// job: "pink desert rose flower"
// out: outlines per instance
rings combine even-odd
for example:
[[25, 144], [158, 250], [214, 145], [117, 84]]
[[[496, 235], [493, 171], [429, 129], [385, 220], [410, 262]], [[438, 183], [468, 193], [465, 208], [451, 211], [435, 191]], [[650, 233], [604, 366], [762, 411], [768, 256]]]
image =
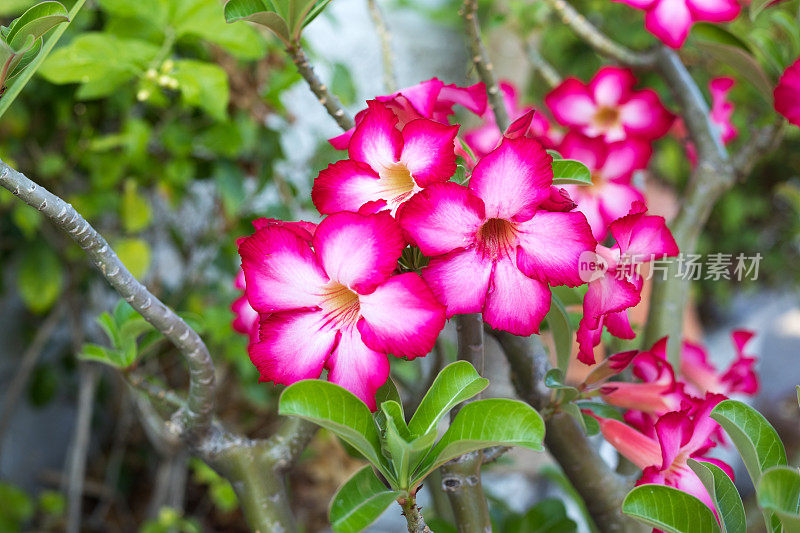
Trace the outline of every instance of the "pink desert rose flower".
[[363, 208], [369, 213], [388, 209], [393, 215], [399, 206], [425, 187], [437, 182], [447, 181], [456, 171], [454, 140], [459, 126], [449, 126], [427, 119], [415, 119], [405, 125], [402, 130], [397, 129], [398, 118], [385, 104], [374, 100], [369, 102], [369, 110], [355, 130], [348, 146], [349, 158], [332, 164], [320, 172], [312, 188], [312, 200], [321, 214], [331, 214], [342, 211], [357, 212]]
[[775, 109], [791, 123], [800, 127], [800, 57], [792, 65], [788, 67], [781, 77], [774, 91], [774, 99]]
[[710, 80], [709, 89], [712, 100], [710, 118], [720, 129], [721, 138], [724, 144], [732, 142], [738, 135], [738, 131], [731, 121], [734, 110], [734, 105], [728, 98], [730, 92], [735, 85], [735, 79], [728, 77], [721, 77]]
[[649, 142], [633, 139], [607, 144], [598, 138], [592, 139], [571, 131], [563, 140], [558, 150], [564, 158], [579, 160], [587, 165], [592, 173], [592, 186], [567, 185], [565, 188], [570, 196], [577, 204], [577, 209], [585, 214], [597, 241], [602, 242], [608, 234], [608, 226], [611, 222], [628, 214], [634, 202], [644, 202], [644, 197], [631, 183], [634, 171], [646, 168], [652, 154]]
[[504, 138], [499, 147], [480, 160], [472, 173], [468, 187], [449, 182], [434, 184], [421, 192], [400, 208], [398, 218], [407, 236], [431, 261], [421, 274], [440, 301], [446, 305], [448, 318], [456, 314], [482, 312], [486, 322], [493, 327], [519, 335], [528, 335], [538, 332], [539, 324], [549, 310], [551, 297], [548, 284], [577, 286], [583, 283], [578, 274], [578, 258], [584, 252], [594, 249], [595, 243], [584, 215], [576, 212], [552, 212], [538, 208], [550, 197], [552, 181], [552, 159], [540, 144], [529, 138], [522, 137], [515, 139]]
[[711, 436], [718, 430], [718, 425], [709, 415], [715, 406], [726, 397], [720, 395], [710, 394], [695, 405], [678, 411], [673, 411], [660, 416], [655, 424], [653, 436], [646, 435], [618, 420], [598, 418], [601, 431], [606, 440], [624, 456], [641, 469], [643, 473], [637, 484], [659, 484], [673, 487], [693, 495], [714, 510], [712, 500], [700, 480], [688, 465], [688, 458], [713, 463], [721, 468], [733, 479], [733, 471], [726, 463], [705, 456], [710, 448], [714, 446]]
[[740, 3], [736, 0], [614, 0], [645, 11], [645, 28], [665, 44], [675, 49], [680, 48], [684, 43], [690, 31], [691, 26], [696, 22], [705, 22], [720, 23], [734, 20], [738, 15], [741, 9]]
[[579, 360], [587, 364], [595, 364], [594, 349], [600, 342], [603, 325], [612, 335], [628, 340], [635, 336], [630, 326], [626, 310], [638, 304], [643, 281], [637, 271], [638, 266], [659, 257], [678, 255], [678, 248], [662, 216], [647, 215], [644, 204], [637, 202], [632, 206], [629, 214], [612, 222], [608, 228], [616, 243], [610, 248], [597, 244], [595, 258], [601, 265], [601, 270], [592, 273], [583, 303], [583, 316], [578, 327]]
[[[487, 104], [487, 98], [484, 83], [479, 83], [466, 87], [460, 87], [454, 84], [445, 84], [437, 78], [433, 78], [389, 95], [375, 97], [384, 104], [398, 117], [398, 124], [401, 128], [414, 119], [427, 118], [448, 125], [450, 116], [454, 114], [453, 106], [457, 104], [462, 106], [474, 114], [480, 116], [484, 114]], [[329, 140], [333, 147], [340, 150], [346, 150], [355, 129], [351, 129], [346, 132]], [[356, 114], [355, 119], [356, 127], [360, 124], [369, 109], [365, 109]]]
[[591, 138], [599, 137], [608, 143], [620, 141], [633, 137], [647, 141], [655, 140], [666, 134], [675, 118], [662, 104], [656, 92], [651, 89], [633, 90], [637, 80], [630, 69], [615, 67], [602, 67], [588, 85], [575, 78], [568, 78], [545, 97], [545, 103], [558, 122]]
[[[481, 158], [496, 148], [500, 142], [502, 137], [491, 108], [487, 106], [482, 118], [484, 124], [471, 130], [464, 134], [464, 140], [473, 152], [477, 158]], [[523, 133], [537, 140], [547, 148], [555, 148], [559, 139], [559, 134], [551, 129], [550, 123], [542, 113], [536, 112], [528, 123], [528, 128]], [[502, 81], [498, 84], [501, 91], [508, 116], [512, 122], [533, 110], [533, 107], [521, 107], [519, 103], [518, 91], [514, 85], [507, 81]]]
[[632, 374], [639, 381], [622, 381], [609, 383], [601, 387], [600, 392], [604, 400], [609, 404], [647, 414], [656, 416], [680, 409], [689, 398], [685, 392], [684, 385], [676, 379], [672, 366], [665, 360], [649, 351], [643, 351], [632, 358]]
[[270, 225], [258, 230], [239, 245], [250, 304], [260, 315], [259, 341], [249, 347], [250, 358], [260, 371], [261, 379], [287, 385], [301, 380], [319, 377], [324, 369], [328, 370], [327, 379], [351, 391], [374, 410], [376, 406], [375, 392], [389, 376], [388, 354], [411, 359], [426, 355], [431, 349], [445, 321], [444, 308], [416, 273], [392, 275], [405, 244], [398, 225], [388, 213], [365, 215], [344, 212], [329, 216], [319, 224], [310, 242], [284, 226]]

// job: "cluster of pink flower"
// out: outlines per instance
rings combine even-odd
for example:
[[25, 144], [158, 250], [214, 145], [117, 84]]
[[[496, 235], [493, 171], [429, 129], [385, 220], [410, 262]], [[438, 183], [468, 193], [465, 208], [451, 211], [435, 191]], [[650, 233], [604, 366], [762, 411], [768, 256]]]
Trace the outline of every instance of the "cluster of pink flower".
[[[746, 345], [754, 335], [751, 331], [737, 330], [731, 334], [737, 355], [727, 370], [721, 373], [710, 363], [703, 347], [689, 342], [683, 342], [680, 367], [678, 377], [666, 358], [666, 338], [659, 340], [649, 351], [616, 354], [597, 366], [582, 385], [586, 393], [598, 392], [606, 403], [627, 409], [624, 418], [627, 423], [594, 415], [606, 440], [644, 472], [638, 483], [656, 483], [675, 487], [697, 497], [714, 509], [711, 499], [700, 480], [687, 464], [689, 458], [715, 463], [733, 477], [731, 467], [720, 460], [706, 456], [710, 449], [724, 441], [720, 426], [708, 416], [712, 409], [729, 394], [756, 395], [759, 386], [754, 367], [757, 359], [745, 354]], [[610, 378], [631, 366], [636, 382], [608, 382]]]

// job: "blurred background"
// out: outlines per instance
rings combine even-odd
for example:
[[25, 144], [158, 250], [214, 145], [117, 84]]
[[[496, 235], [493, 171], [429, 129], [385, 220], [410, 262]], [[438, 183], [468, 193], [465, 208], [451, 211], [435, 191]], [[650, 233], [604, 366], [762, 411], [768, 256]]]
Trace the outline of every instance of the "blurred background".
[[[114, 246], [125, 263], [149, 288], [201, 330], [218, 367], [221, 419], [252, 437], [269, 435], [276, 422], [277, 389], [261, 382], [246, 353], [247, 338], [233, 331], [230, 304], [239, 295], [233, 284], [239, 265], [235, 239], [250, 232], [250, 221], [259, 217], [318, 220], [309, 195], [316, 172], [341, 157], [325, 141], [340, 132], [302, 82], [275, 39], [245, 25], [226, 26], [218, 0], [89, 1], [42, 69], [0, 122], [0, 158], [71, 202]], [[78, 248], [32, 210], [0, 189], [0, 531], [63, 531], [70, 522], [68, 502], [80, 501], [83, 531], [246, 531], [231, 485], [181, 449], [148, 439], [148, 410], [115, 371], [83, 359], [92, 355], [87, 343], [112, 346], [96, 319], [104, 312], [121, 324], [130, 316]], [[697, 317], [691, 334], [705, 341], [713, 360], [723, 365], [734, 356], [729, 330], [743, 326], [758, 333], [751, 351], [760, 357], [762, 391], [754, 402], [780, 430], [796, 461], [800, 431], [793, 394], [800, 377], [800, 301], [798, 297], [800, 234], [800, 130], [793, 128], [783, 144], [717, 204], [702, 238], [700, 253], [762, 254], [757, 281], [698, 281], [692, 286]], [[529, 63], [533, 46], [564, 74], [588, 80], [603, 63], [536, 1], [481, 2], [481, 16], [497, 74], [518, 86], [521, 102], [536, 107], [549, 89]], [[436, 76], [448, 83], [473, 83], [456, 0], [379, 0], [392, 38], [393, 64], [400, 88]], [[372, 96], [384, 93], [381, 50], [367, 0], [336, 0], [305, 32], [305, 44], [319, 75], [354, 113]], [[484, 476], [500, 531], [514, 531], [515, 520], [544, 496], [558, 496], [579, 523], [580, 510], [563, 487], [563, 476], [540, 455], [520, 452], [490, 468]], [[360, 464], [329, 434], [320, 432], [289, 479], [295, 511], [307, 531], [325, 530], [329, 496]], [[651, 210], [669, 215], [675, 211], [673, 190], [681, 190], [691, 169], [681, 141], [672, 134], [658, 142], [651, 169], [639, 179], [651, 198]], [[747, 25], [748, 35], [769, 53], [761, 59], [776, 70], [800, 54], [800, 38], [785, 19], [799, 8], [790, 1]], [[654, 44], [643, 28], [641, 13], [607, 0], [582, 0], [574, 4], [617, 39], [640, 49]], [[144, 349], [135, 370], [177, 388], [187, 385], [183, 365], [171, 346], [154, 338]], [[742, 81], [733, 90], [734, 124], [745, 133], [770, 119], [770, 106]], [[683, 55], [704, 88], [711, 77], [732, 74], [688, 47]], [[407, 393], [437, 361], [397, 362], [393, 373]], [[506, 363], [490, 354], [487, 365], [494, 395], [510, 394]], [[5, 24], [35, 2], [27, 0], [1, 0], [0, 19]], [[373, 531], [404, 531], [398, 512], [391, 509]], [[640, 83], [655, 87], [670, 106], [675, 104], [655, 76], [643, 74]], [[170, 19], [157, 19], [151, 2], [169, 4]], [[454, 346], [443, 343], [441, 360], [454, 356]], [[434, 490], [425, 504], [442, 512]], [[86, 459], [83, 487], [73, 479]]]

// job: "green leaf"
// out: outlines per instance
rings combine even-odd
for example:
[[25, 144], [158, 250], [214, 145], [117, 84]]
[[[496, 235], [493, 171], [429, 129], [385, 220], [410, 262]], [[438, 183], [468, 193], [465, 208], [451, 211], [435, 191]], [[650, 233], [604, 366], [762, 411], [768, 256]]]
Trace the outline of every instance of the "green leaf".
[[725, 28], [717, 24], [713, 24], [704, 22], [693, 24], [692, 31], [692, 39], [705, 41], [735, 47], [740, 49], [750, 54], [752, 51], [746, 42]]
[[661, 485], [647, 484], [634, 488], [625, 498], [622, 508], [623, 513], [633, 517], [653, 527], [669, 533], [718, 533], [720, 529], [712, 511], [702, 502], [697, 498], [675, 488]]
[[43, 46], [43, 39], [37, 39], [29, 49], [23, 54], [19, 58], [15, 60], [16, 65], [14, 65], [9, 74], [6, 80], [11, 80], [20, 74], [34, 61], [41, 51]]
[[550, 369], [545, 375], [544, 382], [547, 387], [559, 391], [562, 395], [562, 402], [569, 402], [576, 398], [580, 395], [580, 391], [574, 387], [565, 384], [564, 382], [563, 373], [558, 369]]
[[580, 401], [575, 403], [581, 410], [588, 410], [602, 418], [614, 419], [619, 421], [623, 421], [623, 417], [617, 408], [607, 404], [595, 402]]
[[580, 161], [567, 159], [554, 159], [552, 164], [553, 174], [553, 185], [565, 185], [569, 184], [588, 185], [592, 185], [592, 177], [591, 172], [587, 166]]
[[486, 388], [489, 383], [487, 379], [481, 377], [471, 364], [465, 361], [456, 361], [446, 367], [439, 373], [409, 422], [409, 428], [412, 434], [423, 435], [436, 430], [440, 419], [456, 405], [476, 395]]
[[[402, 413], [402, 400], [396, 384], [390, 376], [384, 385], [379, 388], [376, 392], [376, 405], [380, 407], [385, 401], [395, 401], [400, 407]], [[404, 413], [403, 418], [404, 420]]]
[[150, 224], [151, 218], [151, 210], [148, 201], [138, 193], [136, 181], [132, 180], [128, 180], [125, 184], [124, 192], [121, 204], [121, 217], [124, 228], [126, 232], [133, 233], [143, 230]]
[[18, 267], [18, 280], [17, 285], [23, 301], [30, 310], [36, 313], [42, 313], [51, 308], [61, 294], [64, 284], [63, 268], [57, 255], [48, 247], [44, 245], [34, 245], [25, 249]]
[[138, 18], [146, 21], [162, 31], [164, 30], [167, 24], [167, 9], [171, 2], [165, 2], [162, 0], [139, 0], [135, 1], [125, 0], [99, 0], [101, 8], [108, 13], [117, 17], [128, 18]]
[[746, 519], [745, 510], [740, 496], [731, 478], [718, 466], [709, 462], [699, 462], [688, 458], [688, 465], [698, 476], [711, 497], [722, 525], [722, 533], [746, 533]]
[[44, 34], [55, 26], [69, 20], [69, 14], [64, 6], [58, 2], [52, 1], [40, 3], [30, 8], [21, 16], [13, 21], [5, 38], [12, 48], [19, 49], [31, 35], [35, 39], [41, 38]]
[[169, 23], [178, 39], [187, 36], [195, 36], [212, 43], [218, 44], [234, 55], [243, 59], [254, 60], [263, 57], [267, 45], [256, 29], [246, 25], [238, 25], [234, 26], [227, 24], [220, 14], [219, 0], [171, 0], [170, 5]]
[[306, 17], [303, 23], [303, 27], [304, 27], [311, 23], [325, 8], [329, 4], [331, 0], [318, 0]]
[[225, 18], [228, 23], [244, 20], [262, 25], [269, 29], [286, 44], [291, 44], [290, 29], [284, 14], [278, 12], [274, 6], [269, 4], [263, 0], [229, 0], [224, 9]]
[[786, 533], [800, 533], [800, 474], [797, 469], [786, 466], [775, 466], [763, 472], [757, 487], [757, 495], [759, 506], [774, 513], [780, 520]]
[[334, 383], [318, 380], [304, 380], [290, 386], [281, 395], [279, 405], [279, 414], [286, 416], [297, 416], [315, 423], [333, 432], [357, 450], [386, 476], [390, 476], [380, 452], [380, 438], [372, 416], [366, 405], [352, 393]]
[[563, 159], [563, 157], [560, 153], [555, 150], [554, 150], [549, 149], [545, 151], [554, 159], [552, 160], [559, 160]]
[[329, 520], [334, 531], [338, 533], [356, 533], [362, 531], [375, 521], [385, 510], [388, 506], [400, 496], [401, 492], [388, 490], [376, 476], [371, 466], [365, 466], [341, 486], [332, 499], [329, 511]]
[[138, 239], [122, 239], [114, 242], [114, 247], [120, 259], [135, 277], [140, 279], [146, 275], [151, 263], [151, 256], [150, 247], [146, 240]]
[[560, 405], [559, 409], [573, 417], [580, 426], [584, 433], [588, 435], [599, 433], [599, 424], [595, 420], [596, 427], [592, 424], [591, 429], [595, 432], [591, 433], [588, 425], [587, 427], [587, 419], [594, 420], [590, 417], [584, 417], [578, 406], [573, 401]]
[[227, 108], [229, 100], [229, 88], [227, 75], [221, 67], [215, 64], [193, 60], [180, 60], [175, 62], [175, 69], [171, 75], [178, 80], [180, 90], [184, 101], [187, 105], [199, 107], [218, 120], [224, 120], [227, 115]]
[[[77, 37], [66, 46], [55, 51], [44, 63], [41, 68], [41, 74], [49, 81], [56, 84], [81, 83], [85, 86], [95, 84], [90, 92], [79, 95], [83, 98], [97, 98], [106, 96], [112, 93], [118, 88], [143, 72], [159, 52], [158, 47], [147, 42], [134, 39], [121, 39], [109, 34], [99, 33], [86, 33]], [[115, 61], [108, 61], [111, 56]]]
[[750, 20], [755, 20], [758, 15], [763, 11], [766, 6], [770, 4], [774, 0], [752, 0], [750, 4], [749, 11]]
[[570, 323], [568, 314], [562, 302], [554, 294], [551, 300], [551, 307], [545, 318], [545, 320], [552, 334], [554, 341], [557, 360], [557, 368], [561, 370], [563, 375], [566, 373], [570, 360], [573, 343], [573, 332]]
[[546, 499], [539, 502], [527, 511], [523, 516], [509, 520], [503, 527], [503, 533], [577, 533], [577, 524], [569, 518], [563, 502], [557, 499]]
[[333, 74], [331, 82], [331, 91], [338, 96], [343, 105], [348, 106], [355, 102], [357, 94], [356, 86], [349, 69], [342, 63], [336, 62], [333, 66]]
[[504, 399], [486, 399], [472, 402], [465, 405], [456, 416], [446, 432], [420, 468], [419, 475], [414, 479], [423, 479], [432, 470], [452, 459], [468, 452], [497, 445], [526, 447], [538, 451], [542, 450], [542, 442], [545, 430], [543, 421], [539, 413], [527, 404], [516, 400]]
[[[766, 418], [753, 408], [741, 402], [733, 400], [724, 400], [715, 407], [710, 416], [719, 423], [729, 436], [739, 452], [750, 476], [754, 486], [758, 486], [761, 475], [767, 469], [775, 466], [786, 465], [787, 461], [785, 449], [776, 431], [769, 423]], [[764, 515], [768, 530], [774, 531], [776, 526], [780, 528], [775, 519], [769, 512], [765, 510]]]

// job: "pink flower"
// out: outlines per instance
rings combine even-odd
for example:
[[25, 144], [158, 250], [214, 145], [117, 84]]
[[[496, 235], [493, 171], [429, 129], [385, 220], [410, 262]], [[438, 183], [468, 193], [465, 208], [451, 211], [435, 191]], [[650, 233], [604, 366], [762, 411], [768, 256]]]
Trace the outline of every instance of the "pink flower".
[[[471, 130], [464, 134], [464, 140], [476, 156], [480, 158], [486, 155], [497, 147], [501, 140], [501, 133], [491, 108], [487, 106], [482, 118], [484, 124]], [[537, 112], [532, 117], [524, 134], [534, 138], [548, 148], [555, 148], [558, 141], [558, 133], [551, 131], [550, 123], [544, 115]], [[513, 84], [507, 81], [501, 81], [499, 85], [508, 116], [512, 122], [533, 110], [533, 107], [520, 107], [517, 89]]]
[[[449, 117], [454, 113], [453, 108], [457, 103], [478, 116], [484, 115], [487, 104], [485, 85], [481, 82], [467, 87], [459, 87], [454, 84], [446, 85], [435, 77], [389, 95], [376, 97], [377, 100], [385, 104], [398, 118], [398, 125], [402, 127], [412, 120], [426, 118], [445, 124], [449, 124]], [[333, 147], [340, 150], [346, 150], [355, 129], [351, 129], [346, 132], [329, 140]], [[359, 111], [355, 118], [356, 127], [360, 124], [369, 109]]]
[[456, 314], [483, 312], [484, 320], [493, 327], [519, 335], [535, 334], [550, 305], [549, 285], [582, 285], [578, 270], [578, 259], [581, 253], [594, 249], [595, 243], [584, 215], [576, 212], [553, 212], [538, 208], [550, 198], [552, 179], [552, 159], [540, 144], [531, 139], [521, 137], [516, 139], [504, 138], [499, 147], [480, 160], [472, 173], [468, 188], [451, 182], [432, 185], [415, 196], [398, 210], [398, 219], [408, 237], [431, 261], [421, 273], [435, 294], [446, 306], [448, 318]]
[[365, 215], [344, 212], [329, 216], [319, 224], [311, 243], [286, 227], [267, 225], [244, 240], [239, 247], [250, 305], [260, 314], [259, 341], [249, 347], [250, 358], [260, 371], [262, 380], [285, 384], [319, 377], [324, 367], [328, 370], [328, 380], [347, 388], [374, 410], [376, 406], [374, 395], [389, 375], [388, 353], [409, 359], [426, 355], [431, 349], [445, 321], [444, 310], [419, 276], [413, 273], [392, 275], [405, 244], [399, 226], [388, 213]]
[[330, 214], [342, 211], [359, 212], [363, 207], [368, 213], [388, 209], [393, 215], [399, 206], [425, 187], [437, 182], [446, 181], [456, 172], [456, 159], [453, 143], [459, 126], [444, 125], [428, 119], [415, 119], [405, 125], [401, 131], [397, 129], [398, 117], [384, 104], [375, 100], [368, 102], [369, 110], [355, 130], [348, 146], [349, 158], [330, 165], [319, 174], [312, 188], [312, 200], [321, 214]]
[[602, 67], [588, 85], [575, 78], [568, 78], [545, 97], [545, 102], [557, 121], [563, 125], [574, 129], [588, 137], [600, 137], [608, 143], [624, 140], [633, 137], [649, 141], [661, 137], [669, 130], [674, 117], [662, 104], [657, 94], [651, 89], [633, 90], [637, 80], [630, 69], [615, 67]]
[[[680, 369], [680, 374], [689, 383], [691, 392], [701, 395], [707, 392], [729, 395], [737, 393], [754, 395], [758, 392], [759, 386], [758, 377], [755, 371], [756, 358], [745, 355], [744, 351], [746, 344], [755, 336], [753, 332], [745, 330], [735, 330], [732, 334], [732, 339], [738, 356], [725, 372], [720, 372], [709, 362], [706, 350], [700, 345], [685, 341], [683, 342]], [[667, 357], [663, 350], [657, 354], [665, 358]]]
[[642, 280], [637, 271], [638, 265], [662, 256], [674, 256], [678, 254], [678, 248], [663, 218], [658, 216], [646, 215], [646, 207], [640, 203], [634, 203], [629, 214], [612, 222], [608, 228], [616, 243], [610, 248], [597, 244], [594, 260], [601, 266], [601, 271], [583, 272], [591, 277], [583, 304], [583, 316], [578, 327], [579, 360], [590, 365], [595, 363], [593, 348], [599, 344], [603, 326], [619, 338], [630, 339], [635, 336], [628, 321], [626, 309], [639, 304]]
[[732, 21], [737, 17], [741, 9], [739, 2], [735, 0], [614, 0], [645, 11], [645, 28], [651, 33], [667, 45], [675, 49], [680, 48], [684, 43], [694, 22], [704, 21], [718, 23]]
[[598, 138], [591, 139], [572, 131], [563, 140], [559, 148], [561, 155], [566, 158], [579, 160], [588, 166], [592, 173], [592, 186], [569, 185], [565, 187], [571, 198], [576, 201], [578, 210], [585, 214], [593, 232], [595, 239], [600, 243], [607, 235], [607, 228], [612, 221], [627, 215], [633, 203], [645, 201], [643, 195], [630, 184], [634, 171], [646, 168], [653, 151], [648, 142], [633, 139], [607, 144]]
[[777, 112], [786, 117], [789, 122], [800, 127], [800, 57], [792, 65], [788, 67], [781, 77], [774, 91], [775, 108]]
[[718, 424], [708, 416], [715, 406], [726, 397], [709, 393], [705, 399], [693, 406], [661, 415], [655, 424], [653, 436], [646, 435], [621, 422], [611, 419], [598, 418], [601, 431], [606, 440], [624, 456], [641, 469], [643, 473], [637, 484], [659, 484], [674, 487], [695, 496], [714, 510], [714, 505], [701, 481], [688, 465], [689, 458], [713, 463], [720, 467], [733, 479], [733, 470], [723, 462], [705, 457], [709, 449], [714, 446], [710, 438], [717, 430]]
[[738, 136], [738, 131], [731, 121], [734, 110], [734, 104], [728, 100], [728, 95], [735, 84], [735, 79], [728, 77], [721, 77], [710, 80], [709, 88], [712, 99], [712, 105], [710, 115], [711, 120], [720, 128], [721, 138], [724, 144], [728, 144]]

